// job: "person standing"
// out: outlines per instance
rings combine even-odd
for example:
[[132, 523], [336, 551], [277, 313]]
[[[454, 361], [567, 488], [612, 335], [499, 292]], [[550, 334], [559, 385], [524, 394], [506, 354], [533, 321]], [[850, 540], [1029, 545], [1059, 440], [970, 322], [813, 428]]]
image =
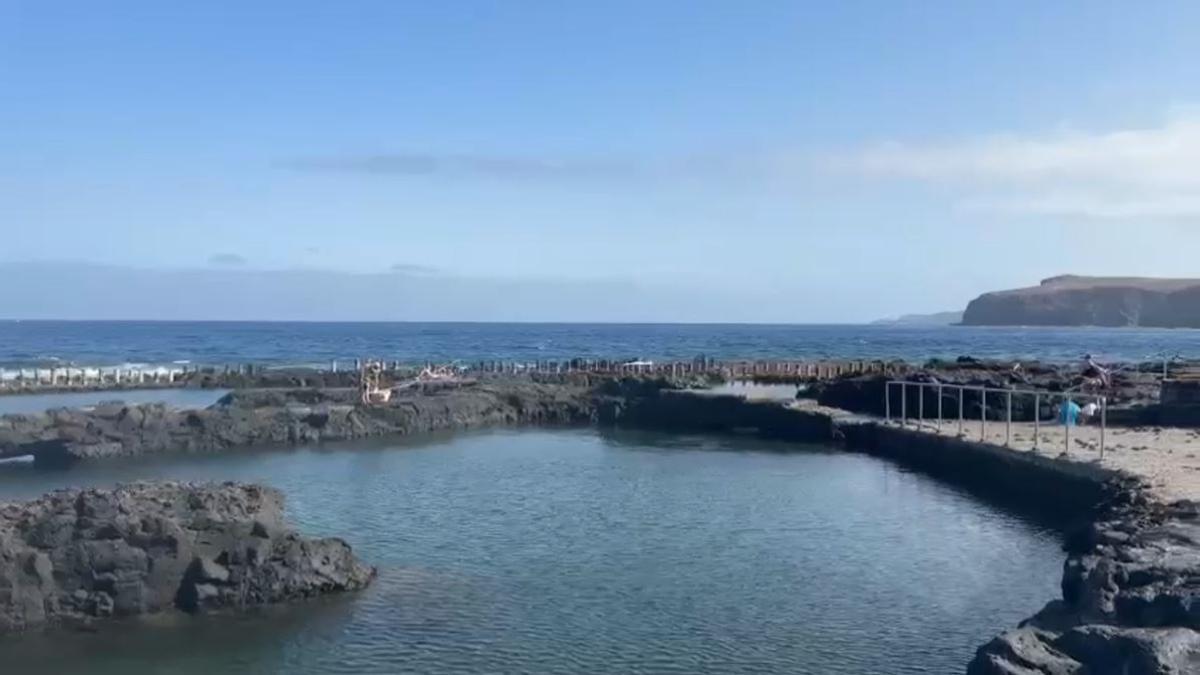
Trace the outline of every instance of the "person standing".
[[1089, 354], [1084, 357], [1084, 364], [1083, 373], [1084, 377], [1092, 379], [1098, 384], [1100, 388], [1106, 390], [1111, 387], [1111, 376], [1109, 370], [1095, 362], [1092, 356]]
[[1081, 407], [1075, 402], [1071, 400], [1067, 400], [1060, 406], [1059, 413], [1059, 422], [1065, 426], [1076, 426], [1082, 411]]

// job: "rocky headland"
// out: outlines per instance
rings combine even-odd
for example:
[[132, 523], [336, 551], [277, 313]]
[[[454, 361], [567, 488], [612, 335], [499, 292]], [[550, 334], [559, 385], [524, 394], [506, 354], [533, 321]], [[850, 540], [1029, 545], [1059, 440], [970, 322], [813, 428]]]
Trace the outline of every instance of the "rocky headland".
[[1131, 326], [1181, 328], [1200, 328], [1200, 279], [1176, 279], [1129, 277], [1095, 277], [1065, 275], [1044, 279], [1038, 286], [986, 293], [971, 301], [963, 314], [962, 323], [966, 325], [1094, 326], [1120, 327]]
[[132, 616], [175, 610], [190, 612], [242, 608], [364, 588], [374, 576], [374, 569], [359, 561], [345, 542], [334, 538], [316, 539], [304, 537], [289, 529], [284, 522], [282, 496], [276, 490], [256, 485], [155, 483], [133, 483], [110, 490], [84, 489], [59, 490], [27, 503], [0, 503], [0, 634], [54, 625], [85, 625], [99, 618]]

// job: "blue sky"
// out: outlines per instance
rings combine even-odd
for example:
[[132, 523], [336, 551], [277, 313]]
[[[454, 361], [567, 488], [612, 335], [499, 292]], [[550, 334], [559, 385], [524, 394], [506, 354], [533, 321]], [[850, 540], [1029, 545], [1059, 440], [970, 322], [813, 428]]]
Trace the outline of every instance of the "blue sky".
[[[272, 2], [0, 2], [0, 263], [39, 281], [0, 298], [0, 315], [156, 318], [172, 305], [176, 318], [556, 319], [831, 322], [961, 307], [977, 293], [1062, 273], [1200, 276], [1200, 3], [1000, 2]], [[284, 311], [271, 307], [271, 290], [302, 277], [297, 287], [314, 288], [332, 279], [370, 297], [362, 316], [330, 312], [331, 298], [292, 298]], [[156, 301], [141, 306], [113, 301], [122, 284]], [[230, 283], [259, 300], [228, 312]], [[62, 260], [86, 264], [90, 281], [60, 274]]]

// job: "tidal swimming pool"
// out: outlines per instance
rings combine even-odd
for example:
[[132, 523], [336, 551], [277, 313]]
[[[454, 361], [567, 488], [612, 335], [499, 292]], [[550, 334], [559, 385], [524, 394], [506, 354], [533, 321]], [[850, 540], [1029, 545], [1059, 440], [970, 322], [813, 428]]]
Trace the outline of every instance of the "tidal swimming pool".
[[55, 472], [22, 465], [0, 466], [0, 501], [23, 499], [67, 485], [101, 486], [143, 478], [261, 481], [285, 491], [290, 519], [306, 534], [343, 536], [380, 574], [373, 586], [360, 593], [248, 614], [114, 622], [93, 633], [33, 634], [0, 639], [0, 660], [6, 672], [171, 673], [802, 673], [960, 673], [978, 645], [1027, 616], [1056, 594], [1063, 555], [1056, 531], [978, 500], [964, 492], [875, 458], [808, 446], [745, 439], [586, 430], [524, 430], [487, 432], [287, 450], [113, 460]]

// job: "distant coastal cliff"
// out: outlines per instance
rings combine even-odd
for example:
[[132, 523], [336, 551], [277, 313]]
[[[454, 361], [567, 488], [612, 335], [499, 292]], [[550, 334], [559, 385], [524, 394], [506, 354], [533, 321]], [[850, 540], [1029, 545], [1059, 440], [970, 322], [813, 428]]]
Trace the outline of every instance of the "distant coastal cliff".
[[888, 318], [872, 321], [870, 325], [889, 326], [944, 326], [957, 324], [962, 321], [963, 311], [946, 311], [929, 314], [908, 314], [893, 318]]
[[1200, 279], [1174, 279], [1127, 277], [1093, 277], [1065, 275], [1043, 280], [1039, 286], [986, 293], [968, 303], [961, 322], [965, 325], [1042, 325], [1075, 326], [1200, 328]]

